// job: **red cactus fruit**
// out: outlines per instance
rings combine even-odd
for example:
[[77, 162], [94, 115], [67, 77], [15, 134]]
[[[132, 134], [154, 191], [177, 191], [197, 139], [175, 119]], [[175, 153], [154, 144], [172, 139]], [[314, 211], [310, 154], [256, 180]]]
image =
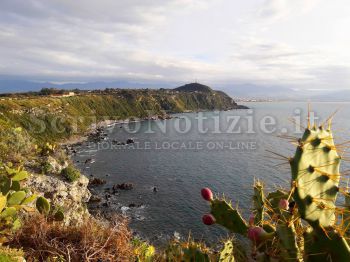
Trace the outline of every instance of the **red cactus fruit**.
[[212, 191], [208, 188], [204, 188], [201, 190], [201, 194], [203, 198], [207, 201], [212, 201], [213, 199], [213, 195]]
[[267, 232], [261, 227], [250, 227], [248, 230], [248, 238], [254, 242], [258, 242], [262, 241], [267, 234]]
[[289, 201], [285, 199], [280, 199], [279, 204], [279, 208], [284, 210], [288, 210], [289, 206]]
[[205, 214], [204, 216], [203, 214], [202, 220], [205, 225], [211, 225], [215, 223], [215, 219], [213, 215], [209, 214]]

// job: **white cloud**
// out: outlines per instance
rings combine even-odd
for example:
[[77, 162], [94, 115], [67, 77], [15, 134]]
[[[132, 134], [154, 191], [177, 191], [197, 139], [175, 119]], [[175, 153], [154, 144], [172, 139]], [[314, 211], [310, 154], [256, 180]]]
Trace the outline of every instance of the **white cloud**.
[[258, 9], [257, 13], [259, 17], [269, 20], [271, 22], [282, 19], [287, 19], [291, 16], [296, 16], [308, 13], [310, 11], [318, 4], [319, 0], [265, 0], [263, 4]]
[[[53, 0], [49, 1], [37, 0], [3, 0], [0, 5], [0, 75], [22, 76], [36, 80], [70, 81], [113, 80], [124, 78], [139, 80], [152, 80], [156, 82], [173, 81], [183, 82], [195, 79], [210, 83], [229, 82], [241, 82], [270, 85], [289, 85], [298, 88], [312, 85], [324, 88], [331, 88], [335, 82], [340, 89], [346, 87], [350, 82], [350, 53], [347, 47], [350, 43], [350, 38], [346, 37], [349, 20], [347, 14], [350, 10], [341, 3], [321, 7], [321, 0], [269, 0], [265, 1], [213, 0], [155, 0], [151, 1], [139, 0], [74, 0]], [[319, 27], [319, 21], [333, 27]]]

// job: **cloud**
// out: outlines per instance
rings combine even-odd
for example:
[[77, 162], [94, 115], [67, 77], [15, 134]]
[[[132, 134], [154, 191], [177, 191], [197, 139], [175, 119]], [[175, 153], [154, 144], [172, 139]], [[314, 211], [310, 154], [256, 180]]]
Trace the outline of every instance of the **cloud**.
[[[0, 11], [0, 75], [25, 78], [34, 80], [65, 81], [83, 81], [127, 79], [158, 82], [173, 81], [184, 82], [196, 79], [209, 83], [251, 83], [269, 85], [281, 85], [304, 86], [311, 85], [330, 86], [332, 77], [349, 78], [346, 72], [350, 66], [350, 59], [345, 58], [344, 54], [331, 52], [322, 46], [309, 44], [299, 44], [303, 39], [295, 41], [292, 29], [289, 36], [288, 28], [280, 26], [282, 21], [289, 20], [294, 24], [299, 21], [301, 26], [295, 28], [295, 32], [302, 33], [307, 23], [301, 23], [298, 16], [312, 12], [315, 8], [317, 0], [267, 0], [262, 3], [258, 1], [250, 5], [243, 1], [205, 0], [155, 0], [151, 1], [137, 0], [124, 1], [106, 0], [53, 0], [49, 1], [35, 0], [2, 0]], [[267, 25], [266, 31], [258, 30]], [[315, 38], [323, 36], [321, 31], [319, 36], [315, 34]], [[338, 84], [348, 84], [345, 80]], [[252, 14], [249, 19], [243, 19]]]
[[285, 19], [289, 18], [292, 15], [298, 15], [305, 14], [312, 10], [316, 6], [319, 1], [317, 0], [291, 0], [293, 1], [287, 0], [265, 0], [262, 5], [258, 8], [257, 12], [257, 16], [270, 22], [274, 22], [278, 20]]

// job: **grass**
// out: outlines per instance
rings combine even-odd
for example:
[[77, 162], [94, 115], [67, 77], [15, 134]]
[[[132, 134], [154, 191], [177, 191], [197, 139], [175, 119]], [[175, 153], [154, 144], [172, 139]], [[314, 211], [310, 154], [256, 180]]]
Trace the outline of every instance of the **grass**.
[[92, 218], [85, 220], [81, 225], [73, 226], [64, 226], [60, 223], [56, 222], [48, 222], [46, 218], [39, 214], [24, 221], [23, 226], [16, 234], [13, 239], [9, 244], [12, 247], [20, 248], [24, 251], [27, 262], [38, 261], [131, 261], [133, 256], [133, 248], [131, 242], [131, 234], [127, 226], [127, 221], [120, 217], [114, 217], [113, 224], [105, 224]]

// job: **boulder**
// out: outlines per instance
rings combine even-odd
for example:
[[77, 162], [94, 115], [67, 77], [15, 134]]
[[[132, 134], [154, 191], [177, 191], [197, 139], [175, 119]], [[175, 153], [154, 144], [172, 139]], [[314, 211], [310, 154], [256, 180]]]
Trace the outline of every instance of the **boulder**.
[[89, 187], [94, 186], [102, 185], [106, 183], [107, 182], [103, 179], [97, 178], [93, 178], [89, 180]]
[[86, 203], [90, 200], [91, 194], [87, 187], [89, 182], [88, 178], [82, 175], [80, 177], [77, 181], [73, 182], [67, 182], [64, 178], [57, 176], [35, 175], [31, 175], [26, 181], [26, 186], [30, 188], [39, 195], [45, 195], [49, 199], [51, 206], [61, 207], [63, 210], [65, 218], [63, 222], [67, 225], [74, 225], [82, 223], [84, 218], [88, 217], [90, 215], [86, 207]]
[[130, 139], [127, 139], [126, 144], [132, 144], [136, 142], [131, 138], [128, 138]]
[[131, 183], [124, 183], [120, 184], [116, 184], [113, 186], [113, 190], [114, 192], [118, 190], [118, 189], [123, 190], [132, 190], [133, 188], [133, 184]]

